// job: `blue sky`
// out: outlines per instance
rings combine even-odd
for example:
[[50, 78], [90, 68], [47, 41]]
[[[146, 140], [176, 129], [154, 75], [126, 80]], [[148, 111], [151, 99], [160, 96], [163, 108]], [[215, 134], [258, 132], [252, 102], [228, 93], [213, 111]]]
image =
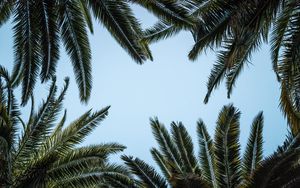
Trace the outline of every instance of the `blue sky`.
[[[272, 69], [268, 45], [263, 46], [260, 51], [254, 54], [249, 65], [244, 70], [237, 82], [231, 98], [227, 100], [225, 87], [223, 83], [212, 95], [208, 104], [204, 104], [203, 100], [206, 93], [206, 82], [215, 59], [215, 53], [210, 51], [200, 56], [194, 63], [188, 60], [187, 55], [193, 44], [192, 36], [187, 32], [183, 32], [172, 38], [151, 45], [154, 61], [139, 65], [135, 63], [100, 24], [94, 23], [94, 35], [90, 35], [90, 40], [92, 52], [93, 86], [91, 99], [87, 105], [80, 103], [77, 87], [75, 83], [72, 66], [68, 57], [63, 51], [58, 63], [57, 72], [58, 85], [62, 86], [64, 76], [70, 76], [71, 82], [64, 105], [68, 110], [67, 119], [69, 123], [90, 108], [96, 110], [111, 104], [108, 118], [88, 137], [84, 144], [93, 144], [101, 142], [119, 142], [128, 147], [124, 153], [142, 158], [149, 163], [154, 164], [149, 151], [156, 144], [151, 132], [149, 121], [149, 117], [156, 117], [168, 127], [172, 121], [182, 121], [193, 138], [196, 151], [198, 151], [196, 129], [196, 121], [200, 118], [204, 119], [211, 137], [214, 133], [215, 125], [218, 114], [222, 106], [232, 102], [242, 112], [241, 119], [241, 143], [244, 148], [248, 137], [251, 123], [258, 111], [263, 110], [265, 119], [264, 136], [264, 154], [270, 154], [284, 139], [287, 132], [287, 126], [279, 107], [280, 86], [277, 82]], [[0, 64], [11, 70], [13, 63], [13, 45], [11, 24], [6, 24], [0, 28]], [[156, 22], [155, 18], [139, 7], [134, 7], [136, 15], [141, 21], [145, 28]], [[48, 86], [39, 84], [35, 89], [36, 105], [40, 104], [46, 93]], [[23, 109], [23, 114], [28, 114], [28, 106]], [[17, 92], [20, 93], [20, 87]]]

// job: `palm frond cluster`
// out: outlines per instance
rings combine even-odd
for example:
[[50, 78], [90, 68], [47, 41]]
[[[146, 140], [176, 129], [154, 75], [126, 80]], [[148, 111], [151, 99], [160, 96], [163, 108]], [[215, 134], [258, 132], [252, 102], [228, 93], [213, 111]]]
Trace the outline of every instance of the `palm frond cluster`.
[[[195, 43], [189, 54], [190, 60], [196, 60], [200, 53], [208, 49], [212, 49], [217, 50], [217, 61], [211, 71], [207, 84], [207, 93], [204, 102], [207, 103], [213, 90], [219, 86], [223, 79], [226, 79], [227, 96], [230, 97], [237, 78], [245, 66], [250, 60], [253, 53], [261, 47], [263, 43], [270, 43], [271, 49], [271, 56], [273, 68], [281, 85], [281, 93], [280, 102], [282, 110], [292, 128], [292, 133], [297, 134], [300, 128], [299, 83], [299, 51], [298, 46], [300, 29], [299, 4], [298, 0], [198, 0], [190, 0], [186, 1], [177, 1], [185, 6], [186, 10], [193, 19], [197, 19], [197, 24], [190, 30], [194, 36]], [[184, 29], [164, 20], [162, 20], [151, 28], [146, 30], [144, 34], [144, 40], [148, 42], [153, 42], [173, 35]]]
[[232, 188], [237, 187], [257, 188], [276, 187], [295, 187], [300, 184], [300, 178], [299, 174], [300, 166], [298, 162], [300, 141], [299, 136], [295, 137], [289, 136], [282, 147], [279, 147], [275, 153], [263, 159], [263, 114], [259, 113], [254, 119], [251, 128], [250, 134], [245, 151], [242, 157], [239, 150], [241, 150], [239, 141], [240, 125], [239, 121], [240, 117], [240, 113], [233, 105], [227, 105], [221, 109], [217, 122], [214, 139], [211, 138], [203, 121], [199, 120], [197, 124], [198, 144], [200, 148], [198, 157], [196, 157], [191, 137], [184, 126], [181, 122], [171, 122], [171, 133], [168, 132], [165, 126], [156, 119], [151, 119], [151, 127], [159, 148], [152, 148], [151, 153], [153, 158], [163, 174], [163, 176], [158, 173], [154, 168], [138, 158], [134, 158], [131, 156], [121, 156], [126, 164], [137, 177], [142, 187], [184, 187], [188, 188], [201, 187], [213, 188], [224, 187]]
[[[101, 23], [136, 62], [140, 64], [148, 59], [152, 59], [147, 43], [141, 41], [142, 35], [142, 29], [138, 20], [134, 15], [130, 6], [130, 2], [126, 0], [21, 0], [1, 0], [0, 5], [0, 27], [12, 17], [13, 21], [15, 64], [13, 75], [13, 84], [16, 85], [22, 82], [22, 103], [26, 104], [32, 94], [38, 75], [43, 83], [55, 76], [57, 63], [59, 58], [60, 44], [62, 42], [71, 60], [80, 94], [81, 101], [87, 102], [90, 96], [92, 86], [91, 63], [91, 52], [88, 37], [88, 30], [93, 34], [93, 19]], [[151, 0], [152, 1], [131, 1], [148, 9], [156, 15], [182, 27], [183, 25], [192, 27], [192, 23], [188, 19], [186, 14], [176, 2]], [[180, 10], [179, 14], [177, 10]]]
[[125, 146], [115, 143], [99, 144], [87, 146], [79, 146], [82, 142], [97, 126], [107, 115], [109, 107], [106, 107], [99, 111], [95, 112], [88, 111], [67, 126], [65, 126], [66, 116], [66, 111], [61, 119], [57, 123], [57, 119], [62, 109], [62, 104], [68, 85], [68, 79], [65, 80], [65, 85], [60, 93], [57, 92], [57, 87], [53, 79], [47, 98], [36, 111], [34, 108], [34, 103], [32, 97], [32, 108], [28, 121], [22, 120], [18, 104], [14, 95], [11, 77], [5, 69], [1, 67], [0, 72], [0, 170], [0, 187], [93, 187], [97, 186], [104, 187], [128, 187], [133, 185], [129, 171], [123, 166], [111, 163], [107, 160], [109, 156], [124, 150]]

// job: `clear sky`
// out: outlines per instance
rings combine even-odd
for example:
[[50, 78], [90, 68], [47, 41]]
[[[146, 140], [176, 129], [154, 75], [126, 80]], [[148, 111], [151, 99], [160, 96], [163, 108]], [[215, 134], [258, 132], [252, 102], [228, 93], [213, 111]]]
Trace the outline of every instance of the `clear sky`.
[[[139, 157], [154, 165], [149, 149], [157, 144], [152, 135], [148, 118], [157, 116], [159, 120], [169, 127], [171, 121], [182, 121], [193, 138], [195, 147], [198, 153], [196, 129], [196, 121], [201, 117], [206, 124], [209, 132], [213, 137], [217, 116], [222, 106], [231, 103], [241, 110], [241, 142], [244, 149], [248, 137], [251, 123], [254, 117], [259, 111], [263, 110], [265, 119], [264, 136], [264, 154], [270, 154], [284, 139], [287, 132], [287, 126], [279, 107], [280, 86], [277, 82], [272, 69], [268, 45], [263, 46], [261, 50], [254, 55], [249, 66], [245, 67], [243, 74], [239, 77], [231, 99], [227, 99], [225, 87], [223, 83], [212, 95], [208, 104], [204, 104], [203, 100], [206, 93], [206, 82], [215, 59], [215, 54], [209, 51], [194, 62], [188, 60], [187, 55], [193, 44], [192, 36], [187, 32], [183, 32], [172, 38], [150, 45], [154, 58], [153, 62], [147, 62], [143, 65], [136, 64], [100, 24], [94, 22], [94, 35], [90, 36], [92, 54], [93, 86], [91, 99], [87, 105], [80, 103], [77, 86], [75, 82], [71, 63], [64, 51], [58, 63], [57, 72], [58, 83], [61, 88], [64, 76], [70, 76], [71, 82], [64, 105], [68, 109], [67, 118], [69, 123], [90, 108], [96, 110], [111, 104], [108, 118], [88, 137], [84, 144], [93, 144], [101, 142], [119, 142], [128, 147], [124, 153]], [[11, 24], [6, 24], [0, 28], [0, 64], [11, 70], [13, 62], [13, 44]], [[140, 8], [134, 7], [136, 15], [145, 27], [155, 23], [155, 18]], [[48, 86], [39, 84], [35, 91], [36, 105], [40, 104], [46, 93]], [[24, 107], [23, 113], [28, 115], [28, 107]]]

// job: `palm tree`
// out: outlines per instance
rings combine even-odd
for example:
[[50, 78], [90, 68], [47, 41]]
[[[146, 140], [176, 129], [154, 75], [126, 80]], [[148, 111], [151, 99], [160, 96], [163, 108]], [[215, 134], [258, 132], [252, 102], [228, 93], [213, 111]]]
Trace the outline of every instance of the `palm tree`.
[[126, 167], [108, 162], [109, 155], [123, 151], [125, 147], [116, 143], [99, 144], [87, 146], [79, 146], [82, 142], [107, 115], [109, 107], [106, 107], [99, 111], [93, 113], [89, 110], [69, 125], [65, 127], [66, 115], [66, 110], [60, 121], [56, 122], [58, 116], [62, 109], [62, 104], [68, 85], [68, 79], [65, 80], [65, 85], [61, 92], [57, 95], [57, 89], [54, 78], [50, 87], [48, 96], [36, 112], [34, 109], [34, 103], [32, 97], [32, 107], [30, 115], [26, 123], [21, 117], [18, 104], [15, 99], [11, 80], [9, 75], [5, 69], [1, 67], [0, 70], [0, 162], [0, 187], [10, 188], [17, 187], [88, 187], [96, 186], [105, 187], [127, 187], [134, 184]]
[[192, 140], [184, 126], [181, 122], [171, 124], [171, 135], [167, 130], [157, 119], [151, 119], [151, 125], [154, 135], [160, 149], [151, 148], [151, 154], [163, 175], [162, 176], [152, 167], [140, 159], [129, 156], [121, 156], [126, 164], [137, 177], [141, 187], [172, 187], [209, 187], [218, 188], [225, 187], [229, 188], [240, 187], [277, 187], [273, 185], [289, 185], [289, 183], [299, 184], [300, 177], [298, 171], [300, 166], [297, 162], [299, 155], [299, 137], [289, 137], [282, 148], [281, 146], [277, 152], [263, 160], [263, 137], [262, 133], [263, 127], [263, 115], [261, 111], [254, 119], [251, 127], [251, 131], [243, 157], [240, 156], [239, 132], [239, 124], [240, 113], [233, 105], [228, 105], [223, 107], [218, 117], [214, 140], [209, 135], [205, 125], [201, 119], [197, 123], [197, 131], [200, 149], [198, 159], [195, 155]]
[[[79, 88], [81, 101], [87, 102], [89, 98], [92, 86], [91, 71], [91, 55], [88, 37], [87, 28], [93, 33], [93, 18], [102, 23], [116, 40], [129, 54], [137, 63], [141, 64], [147, 59], [152, 59], [151, 54], [146, 43], [141, 42], [142, 30], [140, 24], [134, 16], [128, 0], [41, 0], [37, 1], [33, 0], [2, 0], [0, 3], [0, 26], [4, 24], [9, 18], [13, 16], [14, 45], [15, 55], [15, 64], [13, 80], [14, 85], [22, 81], [22, 103], [25, 104], [30, 98], [39, 73], [42, 82], [49, 80], [55, 75], [57, 62], [59, 58], [60, 42], [61, 41], [71, 59], [77, 83]], [[132, 2], [139, 4], [152, 12], [159, 17], [165, 19], [174, 24], [188, 27], [192, 25], [191, 21], [188, 21], [184, 11], [178, 6], [176, 2], [155, 0], [151, 1], [139, 1], [137, 0]]]
[[[270, 43], [273, 68], [281, 85], [281, 93], [280, 102], [284, 115], [286, 116], [294, 134], [297, 134], [300, 128], [300, 108], [299, 103], [300, 99], [299, 90], [300, 81], [299, 48], [300, 18], [298, 10], [300, 5], [297, 0], [197, 0], [188, 0], [190, 5], [187, 9], [191, 17], [198, 18], [198, 24], [191, 31], [194, 37], [195, 43], [189, 54], [190, 60], [195, 60], [202, 52], [208, 48], [219, 49], [217, 53], [218, 57], [209, 77], [207, 84], [207, 93], [204, 102], [207, 103], [213, 90], [217, 88], [224, 78], [226, 79], [226, 84], [228, 92], [226, 96], [230, 97], [237, 78], [240, 74], [244, 66], [249, 62], [253, 52], [258, 50], [263, 43]], [[153, 42], [173, 35], [184, 29], [166, 21], [161, 21], [145, 32], [144, 40], [148, 42]]]

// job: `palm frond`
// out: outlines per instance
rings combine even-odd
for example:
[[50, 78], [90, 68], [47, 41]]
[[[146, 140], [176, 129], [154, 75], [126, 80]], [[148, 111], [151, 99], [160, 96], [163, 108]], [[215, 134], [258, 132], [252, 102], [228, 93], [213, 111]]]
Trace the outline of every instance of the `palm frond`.
[[229, 99], [232, 92], [233, 88], [237, 78], [241, 72], [244, 66], [249, 60], [253, 52], [253, 51], [258, 49], [261, 43], [261, 39], [259, 35], [258, 34], [256, 35], [252, 33], [250, 29], [249, 28], [249, 32], [247, 29], [241, 31], [241, 35], [238, 37], [236, 42], [234, 42], [234, 53], [232, 53], [232, 56], [228, 58], [228, 61], [232, 61], [227, 63], [227, 64], [231, 65], [230, 68], [229, 72], [226, 76], [227, 82], [226, 80], [227, 92], [227, 96]]
[[59, 134], [55, 135], [51, 138], [49, 139], [49, 143], [46, 143], [48, 149], [45, 150], [46, 153], [51, 150], [53, 150], [54, 149], [50, 146], [53, 146], [53, 142], [55, 143], [54, 146], [57, 147], [57, 150], [62, 153], [67, 152], [69, 148], [73, 147], [76, 143], [77, 144], [81, 143], [88, 134], [108, 115], [108, 111], [109, 107], [106, 107], [101, 110], [91, 114], [91, 112], [89, 111], [82, 115], [82, 116], [72, 123]]
[[127, 3], [119, 0], [115, 1], [109, 0], [89, 0], [88, 2], [89, 6], [93, 13], [96, 19], [100, 21], [108, 30], [111, 34], [117, 41], [131, 56], [136, 62], [141, 64], [145, 60], [147, 56], [145, 53], [144, 48], [140, 43], [139, 36], [137, 36], [132, 28], [139, 26], [133, 25], [131, 21], [129, 21], [128, 17], [134, 17], [128, 12], [124, 11], [124, 7], [128, 7]]
[[208, 90], [204, 100], [204, 103], [208, 103], [210, 96], [214, 88], [217, 88], [223, 79], [225, 75], [226, 71], [227, 68], [225, 63], [227, 58], [223, 53], [220, 53], [218, 59], [217, 63], [215, 64], [214, 65], [209, 76], [209, 78], [207, 84], [207, 90]]
[[69, 179], [67, 178], [82, 174], [85, 171], [90, 168], [101, 167], [107, 162], [108, 155], [116, 153], [122, 151], [126, 148], [121, 145], [114, 143], [109, 144], [100, 144], [77, 148], [69, 152], [64, 156], [62, 156], [52, 164], [49, 168], [50, 168], [47, 172], [50, 179], [55, 182], [64, 179]]
[[271, 55], [272, 59], [273, 69], [277, 75], [277, 78], [280, 79], [279, 73], [278, 70], [278, 66], [280, 47], [281, 49], [283, 41], [286, 31], [287, 31], [287, 27], [289, 23], [290, 18], [294, 8], [293, 7], [295, 6], [295, 2], [291, 1], [287, 1], [283, 9], [278, 17], [275, 22], [274, 25], [271, 36], [272, 36], [271, 41]]
[[41, 72], [40, 74], [42, 82], [46, 81], [50, 79], [54, 76], [55, 76], [56, 69], [56, 65], [59, 58], [59, 29], [57, 23], [57, 18], [58, 12], [56, 8], [57, 5], [55, 1], [46, 1], [42, 0], [36, 2], [36, 10], [38, 10], [38, 16], [42, 19], [39, 19], [39, 23], [41, 35], [40, 36], [41, 52], [40, 52], [42, 60]]
[[196, 170], [197, 172], [198, 167], [195, 155], [194, 154], [194, 149], [191, 137], [190, 136], [185, 128], [181, 122], [177, 123], [173, 122], [171, 124], [171, 130], [173, 139], [176, 144], [177, 147], [182, 161], [183, 167], [185, 173], [195, 173]]
[[285, 84], [282, 80], [281, 86], [280, 105], [282, 111], [285, 117], [286, 117], [293, 134], [295, 135], [299, 132], [300, 126], [300, 114], [298, 110], [295, 107], [293, 103], [289, 92], [287, 88], [287, 84]]
[[254, 120], [251, 127], [250, 136], [249, 136], [246, 148], [243, 159], [243, 167], [242, 165], [243, 171], [243, 176], [246, 181], [250, 179], [254, 173], [256, 169], [258, 169], [259, 166], [263, 158], [263, 137], [262, 133], [263, 129], [263, 114], [261, 111], [254, 119]]
[[137, 40], [139, 44], [142, 47], [144, 55], [146, 56], [146, 58], [152, 61], [153, 59], [151, 52], [148, 45], [149, 44], [144, 41], [142, 41], [143, 32], [142, 27], [140, 22], [134, 15], [133, 11], [129, 5], [127, 4], [123, 4], [122, 7], [122, 13], [127, 16], [125, 17], [131, 25], [131, 31], [137, 38]]
[[181, 172], [183, 171], [182, 166], [182, 162], [180, 159], [180, 157], [179, 152], [170, 135], [163, 124], [160, 123], [157, 118], [153, 119], [150, 119], [150, 122], [153, 134], [158, 144], [160, 149], [166, 158], [168, 158], [169, 161], [173, 163], [177, 171]]
[[150, 166], [143, 161], [137, 158], [133, 159], [133, 157], [129, 156], [121, 156], [122, 160], [124, 160], [126, 165], [129, 167], [133, 174], [134, 174], [142, 181], [143, 185], [147, 187], [162, 188], [167, 188], [167, 185], [164, 179], [156, 172], [154, 168]]
[[25, 105], [30, 97], [32, 93], [36, 80], [40, 64], [39, 45], [38, 46], [39, 40], [39, 33], [37, 25], [38, 21], [38, 16], [34, 8], [34, 2], [29, 0], [24, 1], [18, 1], [16, 7], [16, 11], [14, 21], [15, 51], [16, 57], [21, 59], [19, 60], [24, 64], [23, 71], [22, 100], [22, 104]]
[[154, 148], [153, 147], [150, 151], [154, 160], [155, 160], [156, 164], [158, 165], [164, 176], [167, 180], [171, 180], [170, 179], [172, 175], [172, 165], [170, 164], [169, 163], [168, 159], [165, 158], [160, 151]]
[[127, 170], [123, 167], [119, 165], [111, 164], [108, 164], [104, 165], [91, 168], [86, 169], [79, 174], [75, 174], [69, 178], [62, 179], [58, 181], [51, 182], [51, 181], [48, 183], [50, 187], [59, 187], [63, 186], [70, 187], [99, 187], [97, 186], [104, 187], [134, 187], [134, 183], [135, 182], [131, 181], [130, 176]]
[[300, 146], [300, 134], [298, 134], [295, 136], [290, 132], [289, 132], [283, 144], [277, 148], [277, 149], [276, 153], [281, 155], [287, 152], [293, 151], [294, 150], [298, 147]]
[[226, 37], [228, 28], [228, 24], [230, 20], [230, 16], [226, 17], [219, 23], [211, 29], [205, 27], [206, 23], [202, 22], [199, 23], [194, 31], [195, 35], [196, 42], [193, 47], [191, 51], [189, 52], [188, 56], [190, 60], [196, 60], [199, 55], [203, 50], [206, 47], [220, 47], [221, 43], [223, 42], [223, 38]]
[[143, 34], [143, 41], [147, 42], [148, 43], [156, 42], [160, 40], [168, 38], [173, 36], [180, 32], [182, 29], [182, 28], [171, 25], [164, 21], [160, 21], [150, 28], [146, 29]]
[[4, 0], [0, 2], [0, 27], [7, 21], [12, 13], [13, 9], [13, 3], [15, 3], [11, 0]]
[[79, 0], [79, 2], [78, 2], [81, 9], [83, 16], [84, 14], [85, 21], [91, 33], [93, 34], [94, 30], [93, 32], [93, 24], [91, 15], [86, 3], [85, 0]]
[[66, 120], [67, 114], [67, 109], [66, 111], [65, 109], [64, 114], [59, 123], [57, 124], [52, 133], [52, 136], [59, 133], [60, 132], [61, 132]]
[[213, 142], [211, 138], [206, 129], [206, 127], [203, 121], [199, 120], [197, 123], [197, 130], [199, 141], [200, 150], [199, 154], [201, 169], [205, 180], [208, 182], [211, 187], [216, 188], [217, 186], [216, 173], [216, 169], [214, 155], [213, 146]]
[[61, 29], [61, 36], [63, 40], [64, 45], [68, 54], [70, 55], [72, 62], [77, 84], [79, 88], [81, 101], [87, 102], [90, 96], [92, 86], [91, 71], [91, 56], [90, 47], [87, 34], [86, 29], [85, 21], [79, 6], [77, 3], [73, 3], [70, 1], [63, 1], [65, 2], [60, 2], [59, 7], [59, 19], [60, 21], [59, 26]]
[[181, 26], [188, 27], [192, 26], [194, 20], [190, 17], [188, 16], [188, 12], [184, 9], [178, 1], [174, 0], [129, 0], [132, 2], [138, 4], [143, 7], [144, 7], [149, 11], [153, 13], [161, 19], [166, 21], [169, 23]]
[[48, 95], [47, 99], [40, 108], [36, 114], [35, 113], [30, 116], [32, 116], [30, 122], [29, 120], [30, 124], [27, 124], [21, 139], [17, 148], [17, 151], [14, 156], [14, 164], [15, 166], [24, 165], [24, 162], [26, 162], [31, 159], [31, 155], [33, 155], [34, 154], [29, 151], [34, 151], [38, 148], [40, 143], [44, 140], [51, 130], [52, 124], [50, 122], [55, 120], [55, 116], [52, 116], [51, 110], [52, 104], [53, 103], [55, 99], [56, 90], [56, 81], [54, 80], [51, 85], [49, 94]]
[[236, 108], [231, 105], [223, 107], [219, 114], [217, 125], [215, 133], [214, 145], [215, 159], [216, 163], [217, 171], [216, 175], [219, 187], [233, 187], [238, 186], [241, 180], [240, 175], [241, 174], [240, 167], [240, 155], [239, 132], [239, 124], [240, 112]]

